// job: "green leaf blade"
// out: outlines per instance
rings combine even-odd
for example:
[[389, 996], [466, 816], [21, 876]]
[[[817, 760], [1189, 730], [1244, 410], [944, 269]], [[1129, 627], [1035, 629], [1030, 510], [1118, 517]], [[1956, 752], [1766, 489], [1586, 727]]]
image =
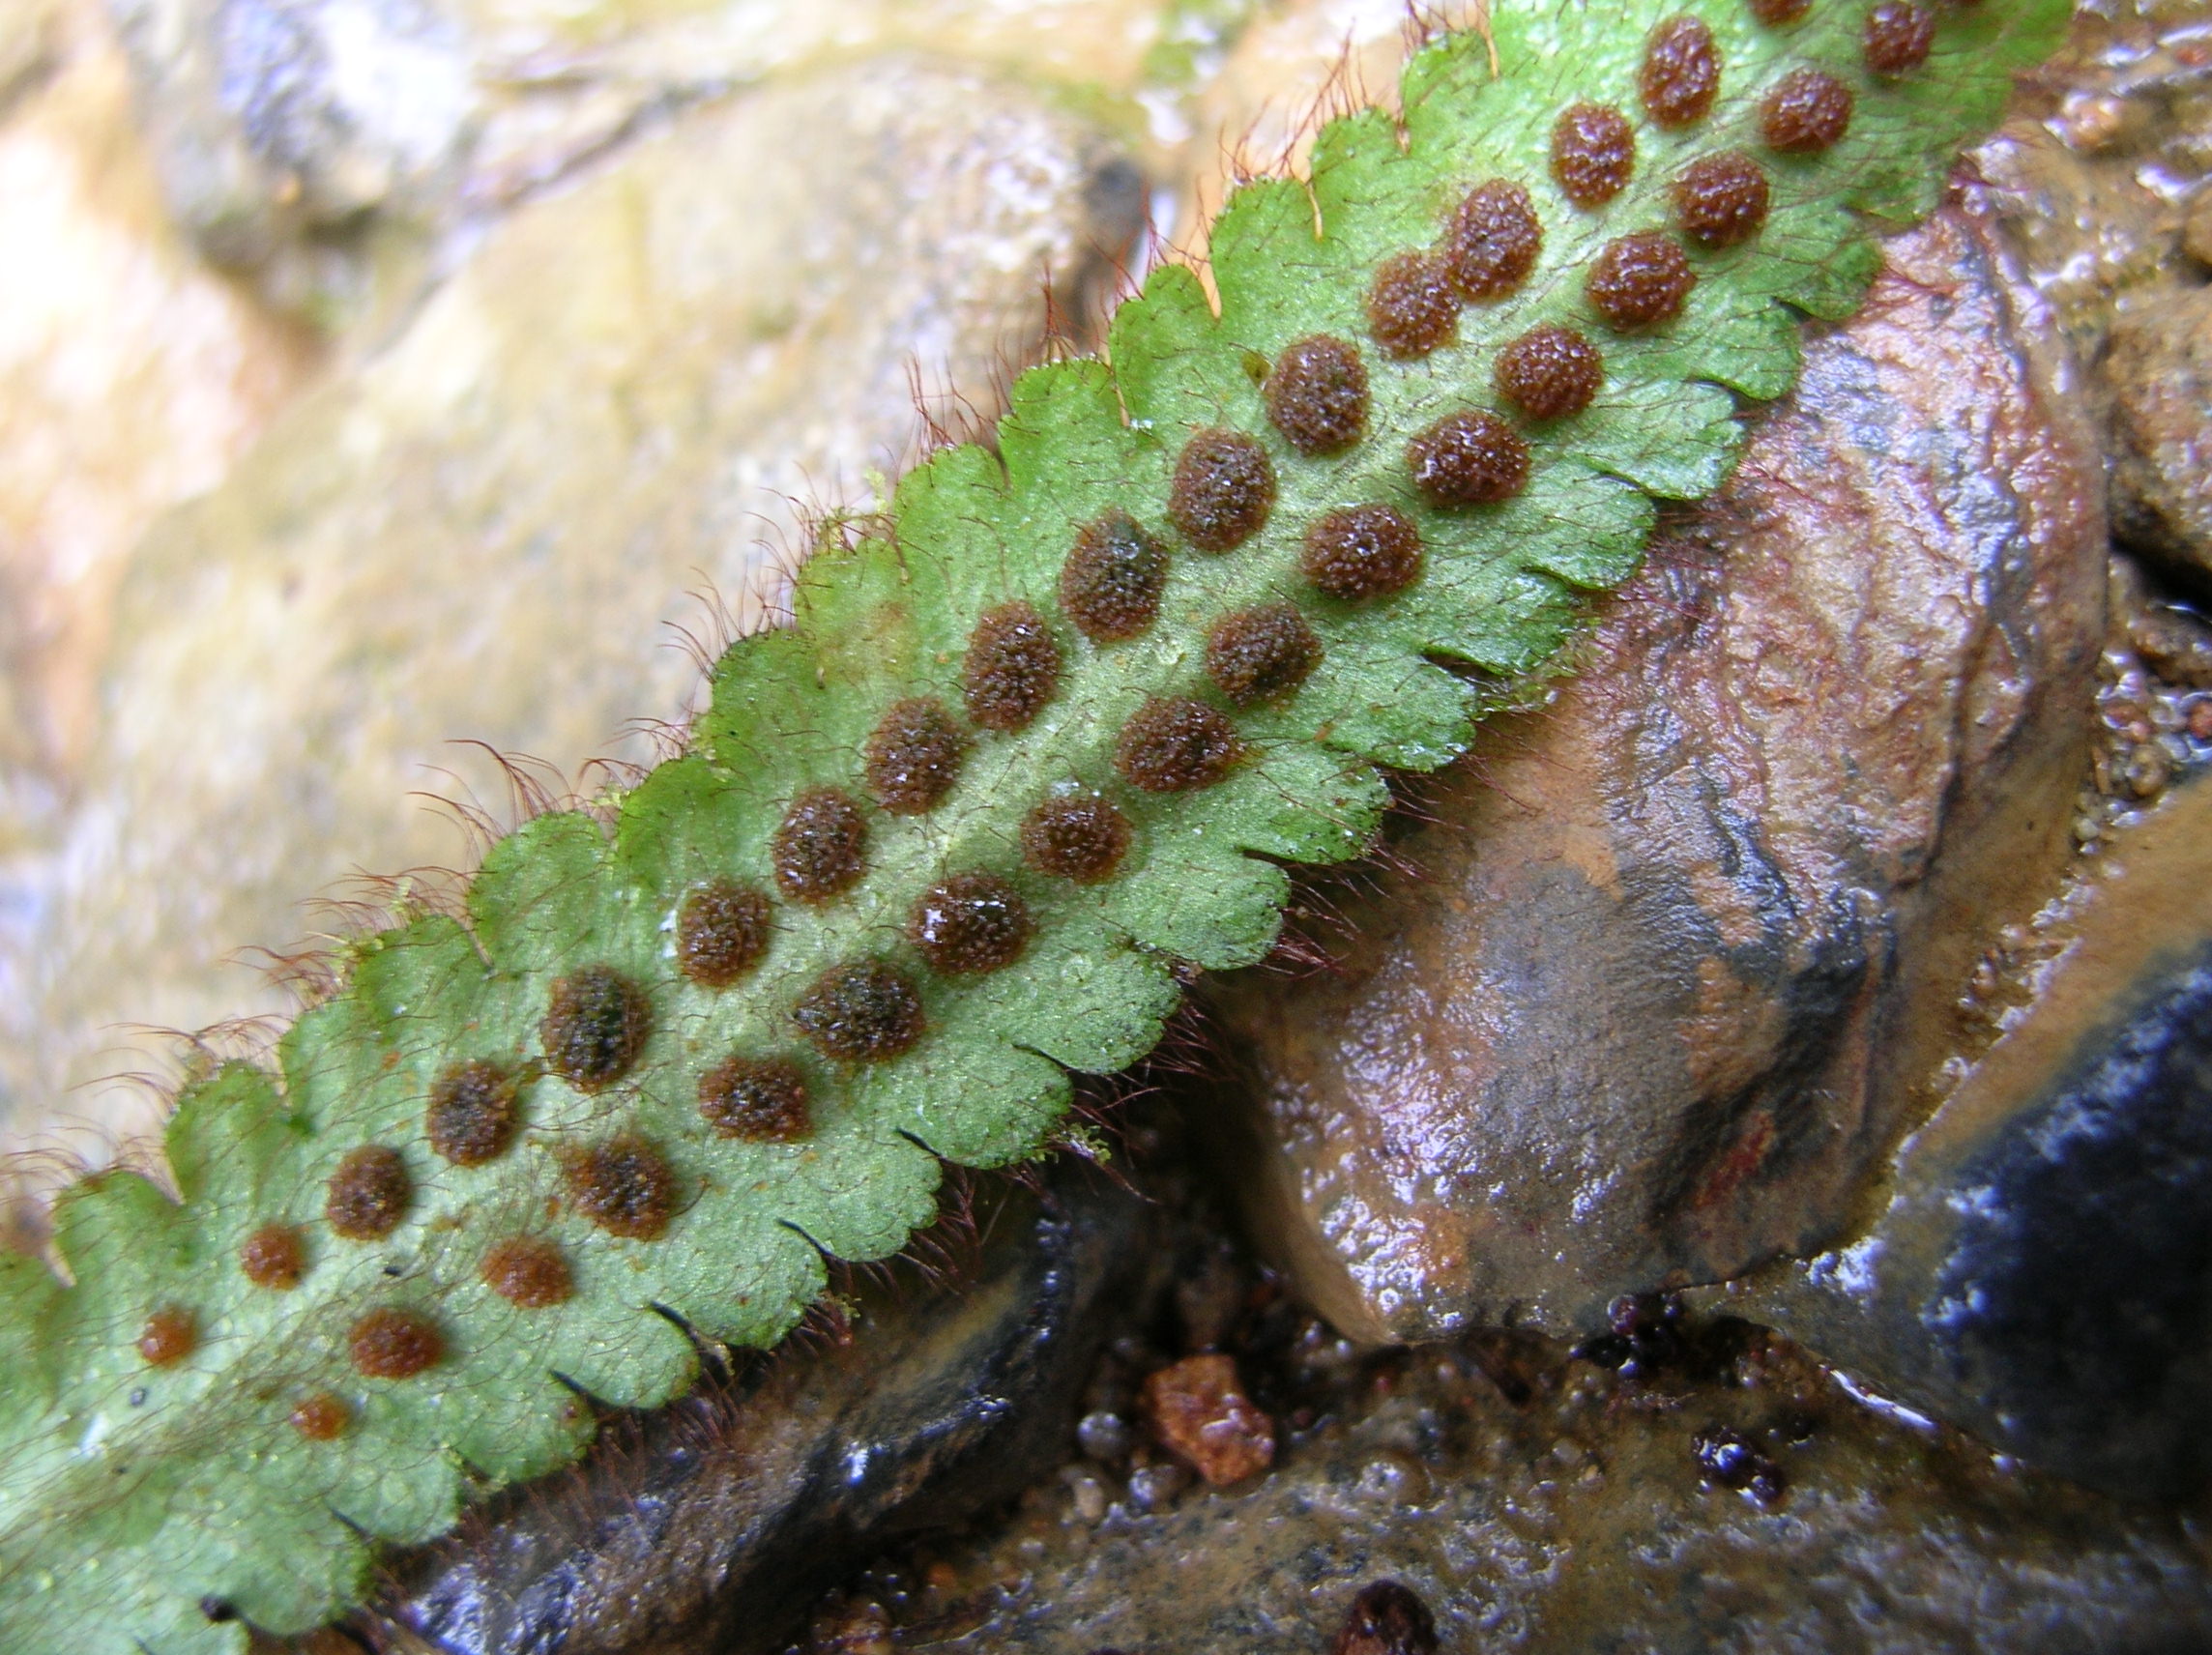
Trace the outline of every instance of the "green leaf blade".
[[[948, 449], [902, 479], [882, 518], [839, 524], [795, 582], [792, 625], [741, 641], [722, 657], [688, 750], [618, 798], [539, 817], [491, 850], [457, 916], [419, 914], [347, 949], [345, 983], [285, 1034], [272, 1071], [231, 1065], [186, 1089], [167, 1144], [182, 1205], [133, 1174], [104, 1174], [67, 1194], [55, 1213], [67, 1287], [31, 1260], [0, 1264], [0, 1648], [235, 1652], [242, 1630], [200, 1613], [203, 1596], [281, 1631], [313, 1625], [364, 1590], [374, 1540], [427, 1539], [452, 1523], [468, 1480], [508, 1481], [566, 1464], [592, 1437], [590, 1405], [656, 1406], [693, 1382], [699, 1340], [773, 1345], [817, 1300], [834, 1261], [885, 1257], [932, 1218], [944, 1164], [1001, 1166], [1043, 1151], [1082, 1072], [1123, 1068], [1159, 1039], [1188, 968], [1249, 965], [1275, 945], [1294, 865], [1359, 856], [1388, 801], [1382, 767], [1433, 769], [1464, 751], [1484, 695], [1472, 678], [1542, 671], [1592, 593], [1627, 578], [1659, 508], [1718, 487], [1742, 444], [1741, 400], [1780, 395], [1796, 375], [1798, 317], [1848, 315], [1878, 265], [1870, 221], [1905, 222], [1936, 202], [1955, 145], [1994, 119], [2012, 74], [2056, 44], [2063, 0], [1944, 8], [1936, 54], [1922, 72], [1884, 80], [1857, 62], [1858, 0], [1820, 0], [1805, 23], [1767, 31], [1735, 0], [1500, 7], [1490, 37], [1449, 36], [1412, 59], [1399, 121], [1370, 110], [1319, 133], [1308, 179], [1264, 181], [1234, 196], [1211, 237], [1219, 311], [1196, 272], [1163, 268], [1112, 322], [1107, 362], [1054, 363], [1018, 378], [995, 446]], [[1384, 258], [1435, 249], [1465, 192], [1492, 177], [1525, 186], [1544, 226], [1543, 255], [1512, 292], [1459, 305], [1448, 340], [1395, 358], [1370, 333], [1367, 283]], [[1679, 316], [1646, 329], [1608, 328], [1585, 286], [1593, 259], [1618, 236], [1673, 230], [1672, 179], [1701, 155], [1758, 154], [1773, 201], [1756, 241], [1685, 253], [1697, 280]], [[1358, 440], [1307, 452], [1273, 423], [1266, 386], [1290, 345], [1321, 334], [1358, 351], [1369, 392]], [[1439, 420], [1472, 409], [1507, 420], [1528, 451], [1526, 485], [1498, 504], [1438, 505], [1414, 479], [1409, 444]], [[1380, 505], [1403, 515], [1423, 542], [1418, 576], [1350, 598], [1316, 589], [1306, 538], [1332, 511]], [[1058, 676], [1011, 729], [968, 716], [969, 659], [984, 615], [1017, 601], [1035, 612]], [[1133, 523], [1163, 561], [1151, 614], [1115, 637], [1063, 599], [1069, 558], [1105, 520]], [[1682, 12], [1709, 25], [1725, 69], [1712, 115], [1679, 131], [1644, 119], [1634, 87], [1648, 29]], [[1546, 422], [1501, 400], [1499, 352], [1541, 326], [1572, 327], [1602, 346], [1604, 381], [1588, 409]], [[1618, 105], [1637, 126], [1638, 168], [1611, 203], [1579, 208], [1554, 181], [1549, 143], [1559, 110], [1585, 98]], [[1218, 545], [1174, 491], [1191, 440], [1234, 431], [1274, 479], [1265, 510]], [[1819, 157], [1761, 151], [1758, 106], [1783, 73], [1813, 64], [1856, 97], [1849, 136]], [[1225, 621], [1288, 605], [1319, 653], [1269, 693], [1233, 694], [1208, 654]], [[816, 789], [835, 790], [865, 829], [842, 884], [794, 886], [784, 813]], [[438, 1099], [471, 1064], [501, 1080], [512, 1117], [491, 1154], [460, 1157], [429, 1126]], [[1040, 853], [1032, 814], [1070, 799], [1106, 800], [1126, 833], [1080, 879]], [[740, 970], [703, 973], [684, 938], [691, 904], [731, 889], [754, 893], [764, 917]], [[901, 798], [877, 730], [894, 705], [933, 702], [954, 740], [928, 758], [943, 791]], [[974, 961], [938, 950], [924, 910], [975, 878], [1020, 921]], [[1140, 711], [1160, 699], [1205, 708], [1215, 747], [1147, 769], [1126, 748]], [[363, 1149], [389, 1150], [405, 1174], [384, 1228], [349, 1232], [332, 1194]], [[727, 1064], [783, 1065], [804, 1095], [756, 1118], [713, 1113]], [[269, 1225], [299, 1234], [305, 1268], [288, 1288], [248, 1281], [240, 1249]], [[538, 1302], [518, 1303], [490, 1262], [518, 1237], [561, 1262]], [[857, 964], [893, 973], [830, 1024], [798, 1015]], [[360, 1330], [381, 1313], [435, 1334], [387, 1373]], [[190, 1348], [156, 1363], [139, 1343], [162, 1311], [189, 1317]], [[583, 979], [616, 983], [582, 1024], [554, 1013]], [[292, 1420], [319, 1397], [343, 1412], [336, 1436], [303, 1434]]]

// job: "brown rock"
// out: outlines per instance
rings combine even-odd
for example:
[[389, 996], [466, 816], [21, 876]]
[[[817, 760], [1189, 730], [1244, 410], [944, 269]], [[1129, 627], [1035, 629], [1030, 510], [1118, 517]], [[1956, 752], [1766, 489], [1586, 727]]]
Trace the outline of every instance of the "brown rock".
[[2078, 8], [2067, 45], [2023, 82], [2004, 128], [1970, 156], [1973, 172], [1992, 186], [1995, 205], [2022, 255], [2023, 274], [2050, 303], [2082, 364], [2095, 364], [2113, 319], [2182, 274], [2186, 184], [2203, 176], [2212, 130], [2212, 100], [2204, 96], [2203, 20], [2200, 7]]
[[2139, 181], [2124, 157], [2081, 155], [2040, 121], [2021, 120], [2010, 123], [1973, 154], [1974, 165], [1992, 183], [2012, 242], [2029, 278], [2050, 305], [2081, 363], [2095, 362], [2118, 312], [2140, 295], [2154, 291], [2170, 276], [2176, 225], [2174, 210]]
[[2067, 855], [2074, 794], [2082, 777], [2106, 582], [2097, 457], [2041, 362], [2035, 301], [2006, 283], [1985, 221], [1957, 209], [1890, 247], [1890, 272], [1850, 327], [1811, 345], [1800, 394], [1764, 423], [1728, 493], [1656, 552], [1646, 572], [1604, 608], [1575, 679], [1542, 711], [1497, 724], [1431, 803], [1436, 823], [1400, 847], [1418, 874], [1394, 880], [1341, 975], [1295, 985], [1255, 973], [1225, 992], [1222, 1015], [1259, 1056], [1253, 1177], [1263, 1231], [1339, 1328], [1363, 1340], [1425, 1340], [1472, 1323], [1522, 1319], [1555, 1329], [1598, 1326], [1615, 1294], [1724, 1276], [1833, 1234], [1871, 1166], [1908, 1121], [1982, 934], [2033, 906]]
[[1269, 1467], [1276, 1449], [1272, 1422], [1241, 1391], [1234, 1359], [1222, 1354], [1192, 1355], [1150, 1375], [1145, 1383], [1145, 1405], [1154, 1432], [1162, 1444], [1216, 1488], [1236, 1483]]
[[2212, 597], [2212, 288], [2179, 289], [2123, 317], [2113, 330], [2105, 372], [2110, 391], [2111, 504], [2114, 535], [2198, 596]]
[[2110, 561], [2110, 600], [2116, 646], [2137, 655], [2146, 669], [2168, 683], [2189, 690], [2212, 690], [2212, 628], [2185, 608], [2164, 601], [2148, 591], [2142, 575], [2132, 558], [2116, 555]]
[[2182, 245], [2184, 251], [2200, 265], [2212, 267], [2212, 189], [2200, 185], [2193, 198], [2184, 220]]

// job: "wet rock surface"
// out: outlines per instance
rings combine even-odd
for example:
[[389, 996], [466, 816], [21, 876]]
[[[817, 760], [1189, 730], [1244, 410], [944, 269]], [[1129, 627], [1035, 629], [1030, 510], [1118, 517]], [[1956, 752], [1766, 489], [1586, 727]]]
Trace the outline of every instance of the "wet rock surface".
[[1146, 1245], [1157, 1223], [1146, 1200], [1079, 1162], [1062, 1160], [1035, 1193], [991, 1179], [946, 1238], [935, 1276], [908, 1264], [860, 1291], [840, 1324], [823, 1324], [773, 1359], [753, 1357], [661, 1414], [615, 1422], [584, 1469], [517, 1492], [474, 1517], [459, 1536], [394, 1562], [379, 1608], [355, 1628], [383, 1646], [463, 1654], [629, 1655], [713, 1648], [789, 1622], [828, 1582], [913, 1529], [955, 1523], [1055, 1466], [1100, 1342], [1120, 1325], [1122, 1298], [1158, 1289]]
[[2207, 429], [2206, 411], [2212, 408], [2212, 288], [2178, 289], [2124, 317], [2113, 333], [2105, 370], [2111, 387], [2112, 508], [2114, 532], [2121, 543], [2140, 552], [2193, 596], [2212, 599], [2212, 429]]
[[1928, 1122], [1900, 1151], [1883, 1211], [1848, 1247], [1713, 1297], [1819, 1349], [1881, 1387], [2043, 1466], [2132, 1497], [2182, 1499], [2212, 1490], [2212, 1447], [2203, 1437], [2203, 1401], [2212, 1390], [2212, 787], [2199, 780], [2178, 789], [2152, 817], [2102, 848], [2108, 867], [2041, 926], [2037, 991]]
[[2012, 121], [1972, 156], [1973, 169], [1988, 182], [2031, 282], [2048, 299], [2097, 396], [2096, 368], [2114, 321], [2141, 303], [2156, 304], [2176, 280], [2196, 280], [2179, 237], [2212, 161], [2212, 23], [2198, 0], [2081, 6], [2068, 46], [2023, 80]]
[[[1228, 1490], [1156, 1478], [1162, 1451], [1150, 1431], [1101, 1433], [1092, 1414], [1062, 1440], [1068, 1462], [999, 1521], [893, 1547], [821, 1601], [791, 1651], [1022, 1651], [1044, 1655], [1250, 1655], [1251, 1651], [2181, 1651], [2212, 1640], [2212, 1585], [2201, 1534], [2189, 1520], [2119, 1503], [2005, 1464], [1964, 1434], [1867, 1405], [1800, 1349], [1759, 1327], [1655, 1297], [1620, 1308], [1620, 1327], [1580, 1349], [1529, 1335], [1484, 1332], [1416, 1350], [1361, 1353], [1299, 1307], [1268, 1271], [1238, 1265], [1237, 1313], [1220, 1335], [1258, 1405], [1280, 1424], [1281, 1447], [1267, 1474]], [[1108, 1347], [1087, 1402], [1112, 1412], [1191, 1337], [1171, 1294], [1131, 1304], [1129, 1330]], [[1182, 1205], [1178, 1270], [1220, 1257], [1203, 1205]], [[1433, 1644], [1420, 1637], [1421, 1617], [1381, 1583], [1394, 1582], [1435, 1625]]]
[[1418, 805], [1435, 826], [1407, 834], [1339, 969], [1302, 981], [1251, 973], [1218, 1002], [1256, 1071], [1257, 1125], [1242, 1152], [1264, 1209], [1260, 1222], [1315, 1303], [1346, 1332], [1376, 1342], [1438, 1337], [1484, 1321], [1592, 1330], [1616, 1295], [1724, 1276], [1825, 1239], [1848, 1215], [1863, 1175], [1890, 1146], [1949, 1031], [1943, 1003], [1990, 930], [2034, 910], [2070, 857], [2075, 796], [2089, 766], [2089, 706], [2104, 629], [2105, 544], [2096, 451], [1984, 219], [1957, 210], [1890, 247], [1891, 269], [1859, 319], [1811, 346], [1799, 394], [1761, 425], [1731, 488], [1656, 547], [1647, 571], [1606, 604], [1576, 677], [1536, 712], [1497, 721], [1467, 764]]
[[2111, 837], [2140, 824], [2171, 787], [2212, 768], [2212, 627], [2187, 605], [2151, 587], [2134, 559], [2115, 555], [2110, 566], [2110, 632], [2098, 671], [2097, 718], [2091, 773], [2079, 798], [2075, 836], [2083, 853], [2095, 853]]

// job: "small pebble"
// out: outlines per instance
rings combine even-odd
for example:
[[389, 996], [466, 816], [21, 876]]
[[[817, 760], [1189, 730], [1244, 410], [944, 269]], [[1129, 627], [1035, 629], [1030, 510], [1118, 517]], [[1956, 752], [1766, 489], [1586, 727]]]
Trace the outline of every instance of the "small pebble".
[[1128, 1423], [1120, 1413], [1100, 1410], [1088, 1413], [1079, 1420], [1076, 1429], [1078, 1442], [1085, 1454], [1100, 1464], [1117, 1464], [1127, 1458], [1134, 1437]]
[[1270, 1466], [1275, 1449], [1273, 1423], [1242, 1392], [1233, 1358], [1218, 1353], [1189, 1356], [1150, 1375], [1145, 1384], [1146, 1408], [1154, 1433], [1163, 1445], [1216, 1488], [1237, 1483]]
[[2184, 249], [2192, 259], [2204, 266], [2212, 267], [2212, 183], [2200, 184], [2190, 204], [2184, 225], [2182, 242]]
[[1669, 1294], [1647, 1293], [1618, 1296], [1609, 1307], [1610, 1332], [1586, 1341], [1574, 1353], [1602, 1367], [1619, 1370], [1627, 1378], [1641, 1377], [1686, 1360], [1689, 1350], [1681, 1325], [1683, 1311], [1679, 1299]]
[[896, 1655], [896, 1640], [888, 1613], [880, 1603], [866, 1600], [845, 1606], [816, 1621], [809, 1643], [813, 1655]]
[[1062, 1474], [1069, 1492], [1072, 1513], [1085, 1524], [1096, 1524], [1104, 1518], [1111, 1502], [1108, 1489], [1104, 1481], [1087, 1468], [1070, 1466]]
[[1702, 1476], [1712, 1485], [1743, 1493], [1762, 1506], [1778, 1505], [1787, 1491], [1788, 1477], [1781, 1466], [1754, 1447], [1741, 1434], [1726, 1426], [1710, 1425], [1694, 1434], [1691, 1448]]
[[1417, 1505], [1427, 1499], [1432, 1491], [1431, 1480], [1425, 1467], [1410, 1455], [1386, 1450], [1375, 1455], [1361, 1468], [1355, 1488], [1362, 1498], [1383, 1505]]
[[1130, 1474], [1127, 1485], [1128, 1497], [1138, 1510], [1149, 1513], [1160, 1511], [1171, 1505], [1190, 1481], [1190, 1474], [1179, 1465], [1162, 1464], [1138, 1468]]
[[2149, 800], [2157, 798], [2165, 791], [2171, 777], [2172, 761], [2163, 744], [2153, 740], [2142, 740], [2130, 748], [2122, 767], [2120, 779], [2127, 793], [2137, 799]]

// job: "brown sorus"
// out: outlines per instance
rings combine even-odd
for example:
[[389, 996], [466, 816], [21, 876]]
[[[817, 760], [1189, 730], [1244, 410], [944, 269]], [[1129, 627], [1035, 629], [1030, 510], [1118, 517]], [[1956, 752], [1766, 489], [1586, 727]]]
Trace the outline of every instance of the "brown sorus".
[[1400, 592], [1417, 579], [1423, 566], [1424, 549], [1417, 527], [1402, 513], [1384, 505], [1367, 505], [1331, 510], [1310, 526], [1302, 547], [1301, 569], [1308, 581], [1324, 595], [1346, 601], [1363, 601]]
[[1208, 634], [1206, 660], [1208, 675], [1225, 697], [1239, 707], [1254, 706], [1289, 695], [1302, 683], [1324, 657], [1322, 642], [1297, 607], [1290, 602], [1277, 602], [1229, 614], [1216, 621]]
[[1769, 185], [1765, 172], [1753, 159], [1739, 151], [1730, 151], [1700, 158], [1676, 177], [1673, 189], [1677, 221], [1685, 235], [1703, 247], [1715, 249], [1736, 246], [1760, 234], [1769, 212]]
[[574, 1281], [567, 1259], [557, 1243], [542, 1236], [513, 1235], [495, 1243], [484, 1255], [480, 1269], [480, 1280], [499, 1296], [521, 1309], [547, 1309], [570, 1298]]
[[925, 1031], [924, 1008], [918, 992], [901, 970], [881, 962], [867, 961], [834, 966], [824, 973], [792, 1011], [795, 1023], [824, 1055], [843, 1061], [865, 1062], [888, 1060], [912, 1049]]
[[780, 1058], [759, 1059], [735, 1054], [700, 1076], [697, 1093], [700, 1114], [713, 1131], [722, 1137], [743, 1141], [782, 1143], [800, 1142], [813, 1134], [808, 1092], [803, 1074], [795, 1062]]
[[198, 1343], [197, 1322], [191, 1312], [180, 1307], [170, 1306], [157, 1309], [149, 1315], [135, 1342], [140, 1356], [149, 1366], [165, 1367], [177, 1363], [192, 1353]]
[[366, 1379], [402, 1379], [416, 1377], [440, 1362], [445, 1354], [445, 1338], [435, 1323], [417, 1312], [382, 1306], [364, 1315], [354, 1324], [349, 1335], [349, 1351], [354, 1368]]
[[1146, 792], [1164, 794], [1195, 790], [1220, 782], [1243, 755], [1243, 746], [1229, 719], [1216, 710], [1187, 698], [1168, 697], [1149, 699], [1123, 727], [1118, 739], [1114, 763], [1124, 779]]
[[1473, 189], [1455, 211], [1442, 243], [1442, 263], [1447, 279], [1460, 298], [1470, 302], [1488, 302], [1510, 296], [1522, 286], [1531, 273], [1542, 249], [1543, 230], [1526, 188], [1502, 179], [1493, 179]]
[[1555, 178], [1571, 202], [1585, 209], [1594, 209], [1612, 200], [1629, 183], [1635, 163], [1635, 139], [1632, 126], [1619, 111], [1609, 106], [1583, 102], [1570, 106], [1557, 119], [1552, 135], [1552, 165]]
[[773, 924], [769, 896], [756, 886], [729, 880], [716, 880], [689, 890], [677, 910], [676, 951], [679, 968], [690, 981], [713, 990], [727, 987], [751, 972], [766, 952]]
[[1085, 885], [1101, 883], [1116, 873], [1133, 838], [1133, 828], [1124, 814], [1111, 802], [1095, 796], [1074, 796], [1048, 799], [1033, 807], [1024, 821], [1021, 833], [1025, 861], [1038, 872]]
[[1264, 528], [1276, 497], [1276, 478], [1266, 451], [1250, 437], [1228, 429], [1208, 428], [1193, 434], [1179, 456], [1166, 511], [1171, 522], [1194, 547], [1208, 553], [1226, 553]]
[[344, 1434], [351, 1422], [351, 1408], [340, 1399], [326, 1390], [308, 1395], [295, 1406], [290, 1415], [290, 1422], [298, 1433], [307, 1440], [321, 1442], [334, 1440]]
[[590, 1221], [611, 1234], [636, 1240], [655, 1240], [662, 1234], [675, 1212], [678, 1195], [678, 1178], [656, 1147], [639, 1136], [624, 1133], [569, 1155], [563, 1171], [570, 1204]]
[[1410, 441], [1407, 454], [1409, 470], [1414, 484], [1431, 504], [1444, 508], [1499, 504], [1518, 495], [1526, 485], [1529, 472], [1529, 453], [1526, 441], [1503, 420], [1486, 411], [1464, 409], [1434, 423]]
[[1848, 86], [1819, 70], [1801, 69], [1791, 72], [1767, 94], [1761, 106], [1761, 135], [1767, 147], [1786, 154], [1814, 154], [1827, 150], [1847, 135], [1854, 109], [1854, 96]]
[[1639, 89], [1644, 107], [1654, 122], [1663, 128], [1679, 129], [1700, 122], [1710, 113], [1721, 84], [1721, 59], [1709, 28], [1700, 19], [1686, 15], [1662, 21], [1649, 36], [1639, 76]]
[[915, 815], [926, 812], [941, 802], [955, 785], [968, 743], [948, 709], [933, 697], [912, 697], [892, 704], [863, 746], [867, 787], [883, 808], [895, 814]]
[[644, 990], [623, 973], [602, 964], [588, 966], [555, 980], [549, 994], [547, 1010], [540, 1024], [540, 1037], [548, 1068], [578, 1090], [593, 1094], [617, 1083], [632, 1069], [653, 1030], [653, 1007]]
[[447, 1066], [432, 1084], [425, 1118], [426, 1134], [435, 1152], [456, 1166], [476, 1166], [494, 1160], [509, 1146], [518, 1120], [516, 1077], [503, 1065], [479, 1059]]
[[1459, 303], [1441, 260], [1419, 252], [1404, 252], [1384, 260], [1371, 281], [1366, 304], [1370, 334], [1386, 354], [1401, 361], [1426, 356], [1455, 337]]
[[1062, 608], [1078, 628], [1096, 644], [1135, 637], [1149, 628], [1156, 617], [1168, 571], [1168, 555], [1128, 513], [1115, 508], [1081, 529], [1062, 567], [1058, 590]]
[[325, 1218], [339, 1236], [358, 1241], [379, 1240], [390, 1234], [405, 1217], [412, 1201], [412, 1181], [400, 1152], [389, 1146], [369, 1145], [354, 1149], [344, 1156], [326, 1183]]
[[1044, 618], [1028, 602], [1014, 601], [992, 608], [979, 619], [971, 635], [963, 666], [963, 699], [969, 718], [982, 728], [1010, 734], [1027, 727], [1057, 693], [1062, 668], [1061, 651]]
[[1748, 8], [1756, 20], [1768, 27], [1779, 27], [1797, 21], [1810, 10], [1811, 0], [1747, 0]]
[[261, 1226], [246, 1237], [240, 1248], [241, 1269], [253, 1285], [274, 1291], [288, 1291], [298, 1286], [304, 1276], [306, 1265], [304, 1243], [297, 1228], [288, 1224], [273, 1223]]
[[771, 844], [771, 863], [778, 887], [793, 901], [822, 903], [853, 886], [866, 871], [867, 824], [859, 806], [839, 789], [821, 787], [802, 792], [790, 803], [777, 828]]
[[1610, 241], [1592, 263], [1585, 281], [1586, 298], [1608, 324], [1620, 332], [1633, 332], [1660, 325], [1676, 317], [1697, 280], [1686, 254], [1674, 238], [1662, 232], [1643, 232]]
[[1869, 13], [1864, 27], [1864, 59], [1871, 72], [1883, 76], [1903, 75], [1926, 63], [1934, 44], [1936, 22], [1931, 11], [1905, 0], [1883, 0]]
[[1561, 419], [1586, 410], [1602, 387], [1604, 375], [1603, 358], [1597, 347], [1577, 330], [1546, 324], [1519, 336], [1501, 351], [1496, 365], [1496, 378], [1501, 394], [1529, 419], [1544, 421]]
[[1356, 346], [1333, 335], [1317, 334], [1294, 342], [1279, 354], [1265, 383], [1265, 401], [1270, 421], [1296, 451], [1311, 458], [1339, 452], [1354, 445], [1364, 434], [1369, 411], [1369, 387], [1366, 369]]
[[1034, 928], [1023, 897], [1008, 881], [985, 872], [962, 872], [938, 883], [917, 899], [909, 920], [908, 936], [929, 966], [942, 974], [978, 974], [1002, 970], [1019, 958]]

